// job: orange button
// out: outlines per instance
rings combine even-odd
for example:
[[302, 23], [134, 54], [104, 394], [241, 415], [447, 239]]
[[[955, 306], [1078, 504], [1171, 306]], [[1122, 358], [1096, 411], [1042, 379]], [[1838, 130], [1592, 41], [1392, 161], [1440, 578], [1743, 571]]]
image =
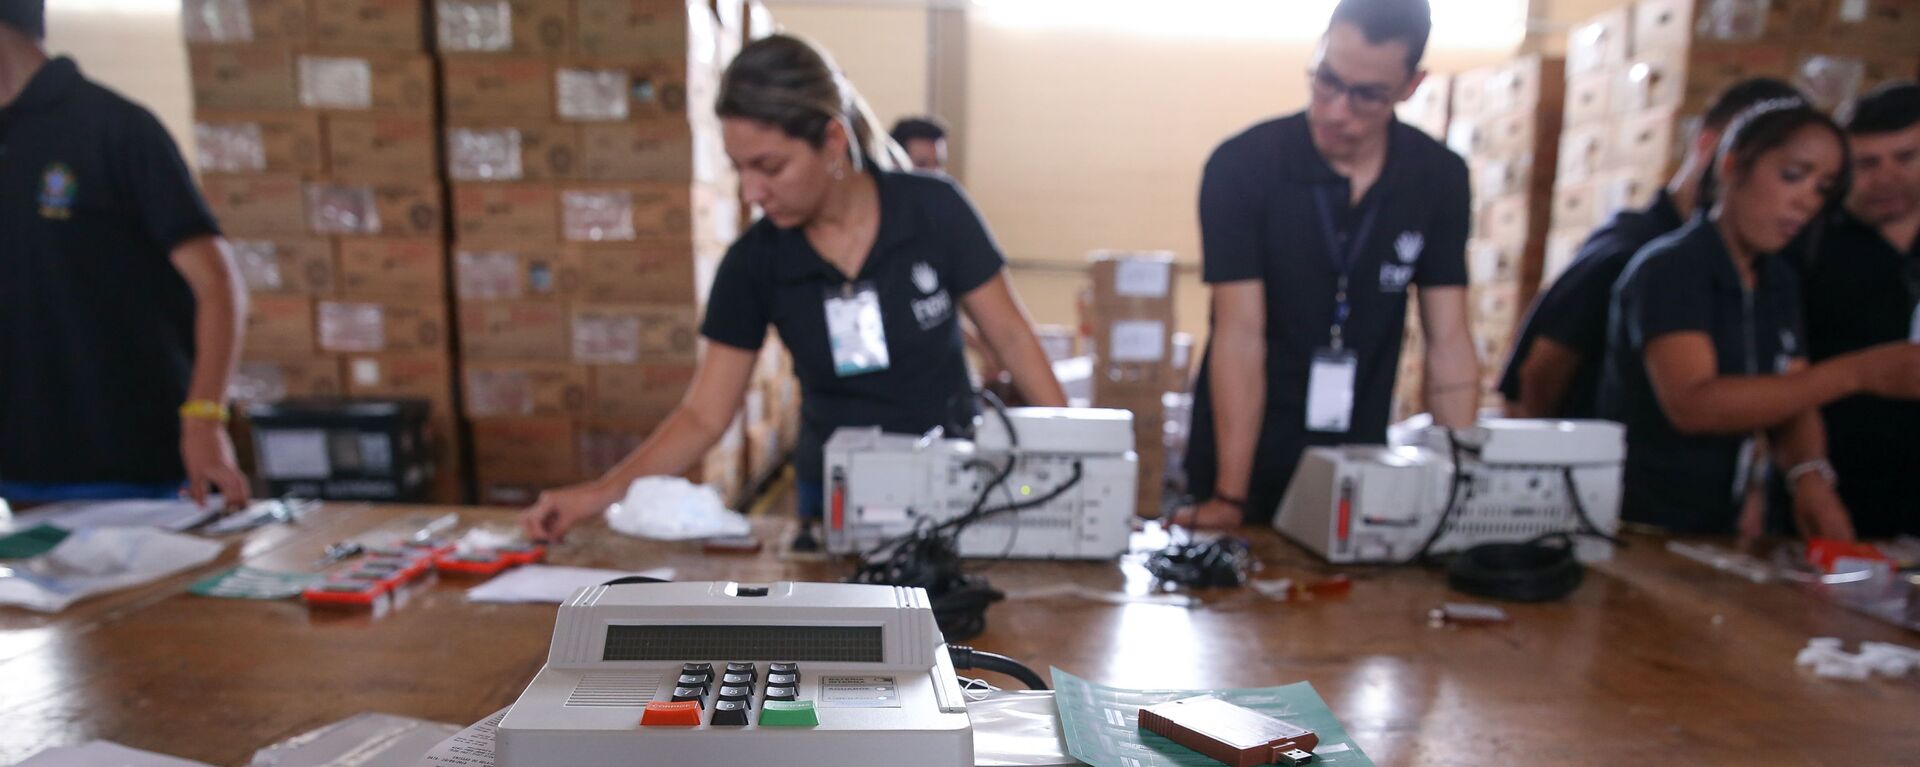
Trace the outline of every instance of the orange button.
[[701, 707], [699, 701], [686, 701], [684, 702], [651, 702], [647, 704], [640, 723], [643, 726], [696, 726], [700, 724]]

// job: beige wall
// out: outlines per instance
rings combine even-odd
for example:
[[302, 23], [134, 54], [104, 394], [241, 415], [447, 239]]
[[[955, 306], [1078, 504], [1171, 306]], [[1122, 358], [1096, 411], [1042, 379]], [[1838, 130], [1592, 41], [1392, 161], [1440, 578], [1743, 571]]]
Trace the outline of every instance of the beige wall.
[[924, 113], [928, 107], [928, 11], [923, 7], [878, 7], [838, 4], [788, 4], [775, 1], [768, 3], [777, 24], [782, 31], [806, 37], [827, 49], [888, 128], [899, 117]]
[[184, 44], [179, 29], [179, 3], [175, 0], [88, 0], [84, 2], [49, 0], [47, 49], [52, 53], [74, 56], [86, 75], [153, 111], [172, 133], [191, 163], [192, 109]]

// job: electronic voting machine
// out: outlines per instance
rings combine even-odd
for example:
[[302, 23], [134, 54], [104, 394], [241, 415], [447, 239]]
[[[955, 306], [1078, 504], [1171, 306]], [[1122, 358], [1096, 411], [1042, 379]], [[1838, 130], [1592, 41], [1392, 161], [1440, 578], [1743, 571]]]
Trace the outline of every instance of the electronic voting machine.
[[497, 757], [499, 767], [629, 767], [636, 764], [812, 767], [912, 764], [930, 767], [972, 767], [972, 729], [960, 686], [924, 589], [861, 584], [684, 582], [623, 584], [585, 588], [561, 606], [547, 663], [507, 713], [498, 728]]

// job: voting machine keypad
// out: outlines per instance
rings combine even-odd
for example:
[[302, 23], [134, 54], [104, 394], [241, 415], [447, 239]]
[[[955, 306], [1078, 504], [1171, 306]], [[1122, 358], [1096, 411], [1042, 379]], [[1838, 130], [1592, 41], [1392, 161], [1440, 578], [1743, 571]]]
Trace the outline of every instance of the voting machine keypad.
[[697, 726], [704, 723], [714, 727], [743, 727], [755, 724], [762, 727], [811, 727], [819, 724], [813, 700], [799, 698], [801, 674], [798, 663], [767, 663], [763, 678], [759, 665], [746, 662], [729, 662], [718, 670], [713, 663], [683, 663], [668, 700], [647, 703], [640, 724], [644, 727], [666, 726], [673, 727]]

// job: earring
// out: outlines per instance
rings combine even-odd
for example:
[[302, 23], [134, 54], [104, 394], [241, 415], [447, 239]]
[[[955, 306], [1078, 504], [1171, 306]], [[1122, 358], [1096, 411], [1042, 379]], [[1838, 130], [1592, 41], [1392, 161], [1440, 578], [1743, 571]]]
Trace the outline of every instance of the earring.
[[837, 181], [841, 181], [845, 179], [845, 161], [836, 161], [831, 171], [832, 178]]

